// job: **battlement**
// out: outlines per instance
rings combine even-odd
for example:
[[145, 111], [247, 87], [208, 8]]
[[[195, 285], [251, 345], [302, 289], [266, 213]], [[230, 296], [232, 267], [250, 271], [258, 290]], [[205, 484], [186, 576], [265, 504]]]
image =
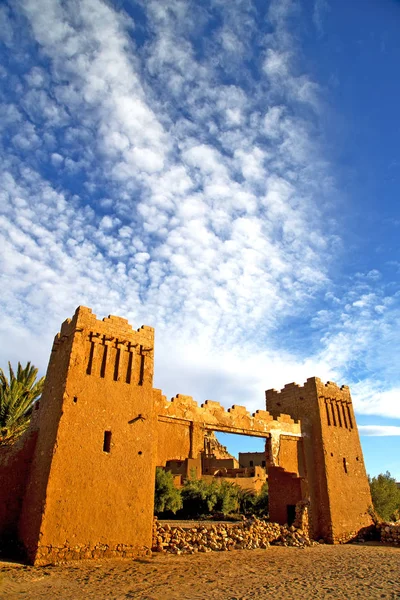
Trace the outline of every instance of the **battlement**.
[[69, 336], [76, 331], [80, 331], [83, 328], [90, 328], [99, 330], [103, 333], [109, 333], [113, 332], [118, 334], [125, 333], [128, 335], [139, 333], [145, 334], [148, 337], [154, 339], [154, 328], [143, 324], [140, 328], [135, 330], [125, 318], [113, 315], [109, 315], [101, 319], [97, 319], [97, 317], [90, 308], [83, 306], [78, 306], [72, 318], [68, 318], [63, 322], [59, 333], [56, 337]]
[[284, 414], [280, 415], [275, 419], [268, 411], [258, 410], [251, 414], [244, 406], [234, 405], [226, 410], [218, 401], [206, 400], [201, 406], [190, 396], [178, 394], [169, 402], [160, 390], [154, 390], [154, 399], [159, 419], [167, 418], [184, 420], [199, 424], [206, 429], [223, 431], [263, 437], [268, 437], [273, 430], [290, 435], [301, 436], [300, 423], [295, 421], [288, 415]]
[[58, 352], [63, 349], [67, 352], [71, 350], [75, 359], [82, 362], [86, 375], [95, 376], [117, 382], [132, 383], [142, 386], [145, 382], [152, 383], [153, 365], [154, 328], [144, 325], [136, 330], [132, 328], [127, 319], [112, 315], [99, 320], [89, 307], [78, 306], [73, 317], [64, 321], [59, 332], [55, 337], [52, 350], [53, 360]]
[[[286, 396], [295, 392], [305, 392], [304, 396], [308, 391], [317, 389], [319, 393], [323, 394], [328, 391], [332, 394], [346, 394], [350, 395], [350, 391], [349, 386], [345, 385], [339, 386], [337, 383], [330, 381], [323, 383], [321, 379], [317, 377], [312, 377], [307, 379], [305, 383], [302, 386], [294, 382], [285, 385], [280, 391], [273, 388], [266, 390], [265, 394], [267, 399], [279, 395]], [[301, 401], [302, 397], [298, 396]]]

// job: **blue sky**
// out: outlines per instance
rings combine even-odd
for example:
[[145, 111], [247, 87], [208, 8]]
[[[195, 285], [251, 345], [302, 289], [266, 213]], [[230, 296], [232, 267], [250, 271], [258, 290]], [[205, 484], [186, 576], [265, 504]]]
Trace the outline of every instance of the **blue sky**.
[[[210, 397], [226, 405], [245, 404], [251, 411], [264, 406], [264, 390], [315, 376], [351, 386], [368, 472], [373, 475], [388, 470], [400, 481], [399, 268], [399, 125], [400, 3], [394, 0], [234, 1], [145, 0], [81, 1], [19, 0], [0, 5], [1, 157], [1, 363], [31, 360], [44, 373], [54, 333], [79, 304], [90, 306], [100, 318], [111, 313], [127, 317], [136, 328], [144, 323], [156, 327], [156, 384], [169, 396], [185, 392], [201, 402]], [[247, 437], [240, 449], [251, 448]]]

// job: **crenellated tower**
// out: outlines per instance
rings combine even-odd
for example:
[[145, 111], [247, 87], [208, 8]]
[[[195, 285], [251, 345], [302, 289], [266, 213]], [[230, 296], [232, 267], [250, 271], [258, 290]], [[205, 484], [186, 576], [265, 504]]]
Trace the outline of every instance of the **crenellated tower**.
[[19, 534], [31, 562], [38, 564], [55, 560], [99, 556], [134, 555], [151, 547], [152, 519], [154, 484], [155, 446], [153, 437], [155, 418], [152, 394], [154, 329], [146, 326], [134, 331], [126, 319], [112, 316], [99, 321], [89, 308], [79, 307], [72, 319], [65, 321], [55, 338], [37, 418], [40, 425], [19, 525]]
[[356, 535], [359, 530], [372, 522], [369, 512], [372, 502], [349, 388], [345, 386], [339, 387], [330, 381], [325, 384], [317, 377], [309, 378], [302, 387], [294, 383], [288, 384], [279, 392], [272, 390], [266, 391], [266, 402], [268, 411], [276, 417], [281, 413], [287, 413], [293, 418], [301, 422], [307, 489], [306, 494], [310, 501], [311, 532], [315, 539], [322, 538], [330, 542], [346, 541]]

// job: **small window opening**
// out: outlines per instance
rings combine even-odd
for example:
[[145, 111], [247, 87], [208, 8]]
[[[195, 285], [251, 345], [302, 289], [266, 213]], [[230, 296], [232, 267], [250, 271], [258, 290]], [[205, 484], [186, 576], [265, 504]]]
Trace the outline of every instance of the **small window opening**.
[[335, 456], [334, 455], [332, 451], [331, 453], [331, 457]]
[[346, 458], [343, 458], [343, 466], [345, 473], [348, 473], [347, 464]]
[[75, 395], [73, 398], [73, 402], [76, 403], [77, 403], [78, 399]]
[[266, 465], [266, 461], [262, 461], [262, 467], [264, 467], [265, 469]]
[[36, 401], [35, 406], [35, 410], [38, 410], [40, 406], [40, 402], [38, 401]]
[[110, 453], [111, 447], [111, 440], [112, 432], [110, 431], [105, 431], [104, 434], [103, 451], [107, 453]]
[[254, 466], [254, 464], [252, 460], [249, 461], [249, 466], [252, 467]]
[[[142, 455], [142, 451], [138, 451], [138, 455]], [[179, 467], [181, 463], [179, 463], [178, 465]]]

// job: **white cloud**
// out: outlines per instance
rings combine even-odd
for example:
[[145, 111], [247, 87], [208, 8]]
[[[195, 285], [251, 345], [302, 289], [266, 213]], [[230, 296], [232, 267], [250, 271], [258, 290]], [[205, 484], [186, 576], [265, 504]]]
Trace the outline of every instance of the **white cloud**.
[[400, 426], [374, 425], [359, 425], [358, 428], [361, 436], [400, 436]]

